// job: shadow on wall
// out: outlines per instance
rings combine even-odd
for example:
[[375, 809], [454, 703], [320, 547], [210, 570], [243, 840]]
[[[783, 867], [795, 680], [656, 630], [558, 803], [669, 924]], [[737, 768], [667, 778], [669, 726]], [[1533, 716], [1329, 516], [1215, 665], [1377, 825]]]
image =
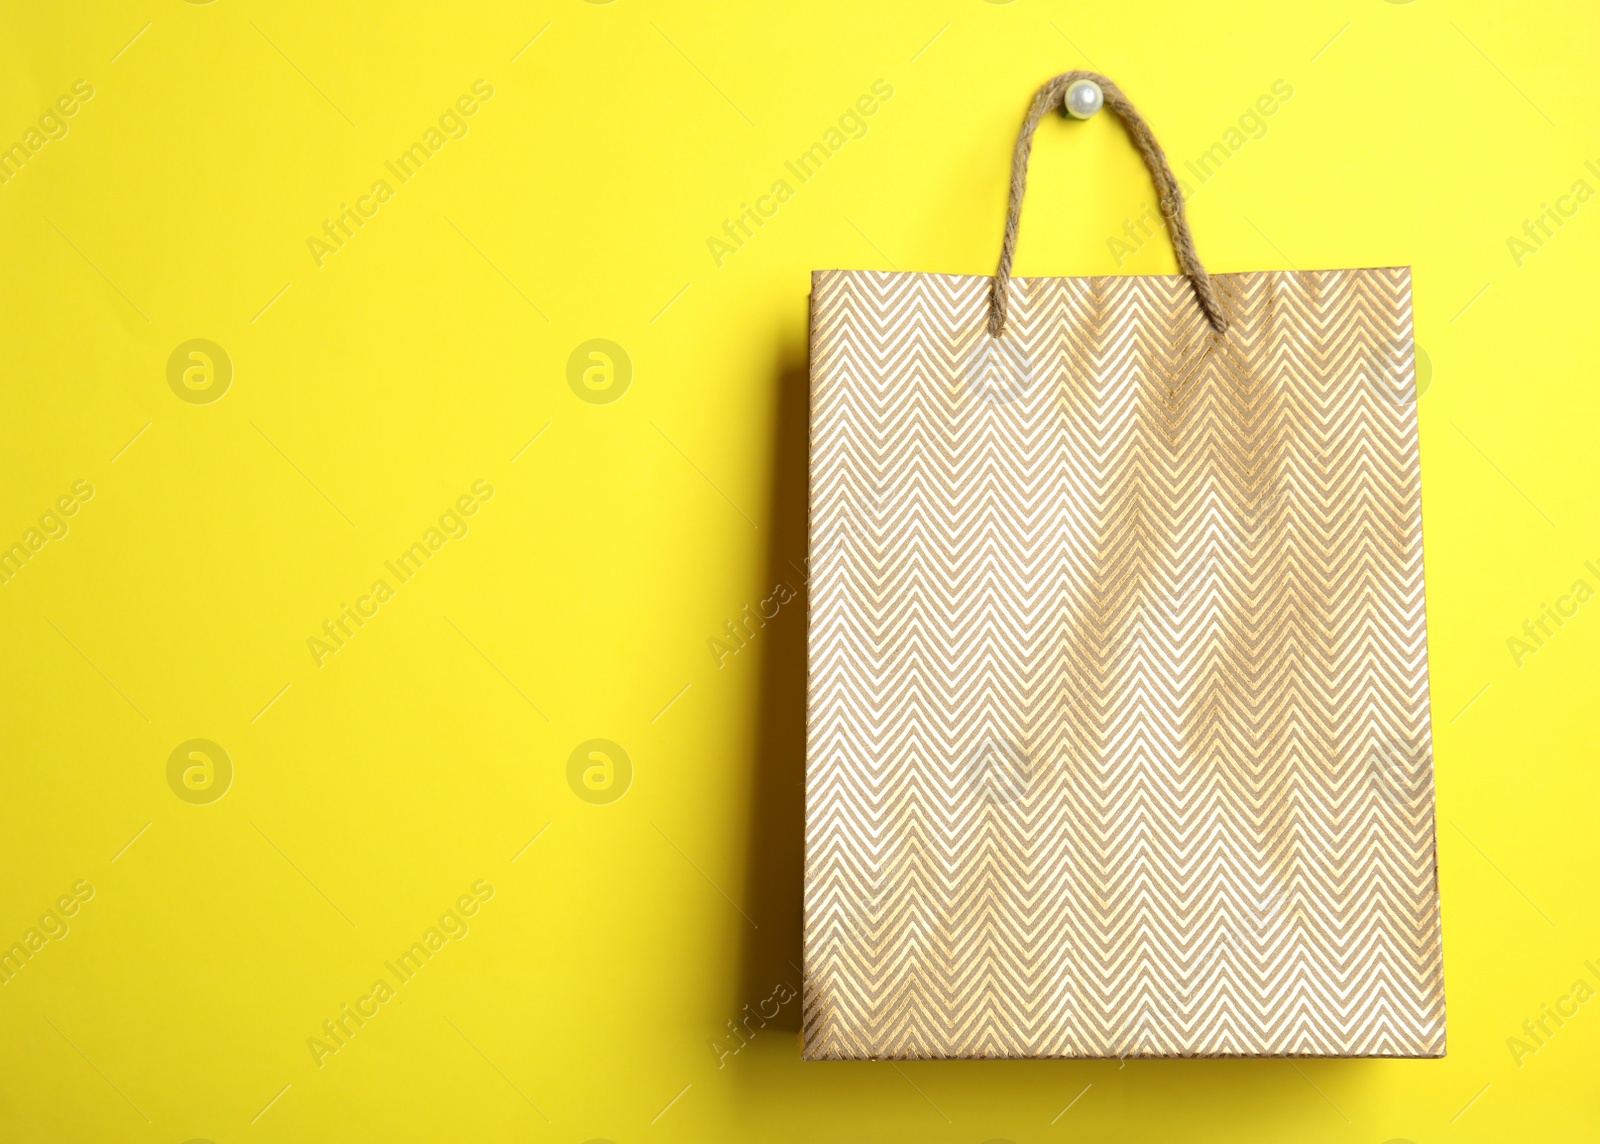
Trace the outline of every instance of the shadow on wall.
[[773, 367], [776, 399], [772, 430], [772, 473], [763, 596], [784, 582], [797, 593], [760, 632], [758, 707], [753, 753], [745, 885], [749, 911], [759, 928], [750, 931], [742, 958], [739, 997], [754, 1004], [785, 983], [797, 996], [764, 1024], [765, 1029], [799, 1030], [802, 975], [802, 910], [806, 701], [806, 563], [808, 539], [809, 379], [806, 346], [791, 344], [781, 346]]

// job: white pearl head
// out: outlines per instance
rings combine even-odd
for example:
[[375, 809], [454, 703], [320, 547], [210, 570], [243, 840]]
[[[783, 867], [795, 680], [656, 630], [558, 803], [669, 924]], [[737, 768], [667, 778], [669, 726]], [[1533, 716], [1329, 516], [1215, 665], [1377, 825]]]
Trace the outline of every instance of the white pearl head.
[[1087, 120], [1099, 112], [1103, 105], [1103, 92], [1097, 83], [1088, 79], [1078, 79], [1069, 86], [1065, 94], [1064, 107], [1066, 114], [1075, 119]]

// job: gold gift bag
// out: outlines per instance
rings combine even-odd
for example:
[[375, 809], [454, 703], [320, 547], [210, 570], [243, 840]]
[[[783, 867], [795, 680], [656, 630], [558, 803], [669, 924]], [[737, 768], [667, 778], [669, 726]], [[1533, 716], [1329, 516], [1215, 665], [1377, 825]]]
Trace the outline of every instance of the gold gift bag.
[[[1147, 125], [1115, 84], [1091, 72], [1067, 72], [1039, 89], [1016, 144], [1005, 245], [995, 278], [847, 270], [816, 272], [812, 296], [804, 1037], [806, 1058], [1313, 1056], [1442, 1056], [1445, 1042], [1409, 269], [1401, 267], [1208, 275], [1193, 251], [1178, 186]], [[1094, 80], [1149, 164], [1183, 276], [1009, 278], [1032, 135], [1043, 114], [1078, 97], [1097, 106]]]

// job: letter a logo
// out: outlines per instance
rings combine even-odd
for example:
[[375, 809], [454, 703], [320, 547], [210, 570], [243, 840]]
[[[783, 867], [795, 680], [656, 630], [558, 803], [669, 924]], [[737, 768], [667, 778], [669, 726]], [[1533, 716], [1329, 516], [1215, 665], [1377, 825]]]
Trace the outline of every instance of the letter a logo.
[[631, 786], [633, 767], [627, 752], [616, 742], [604, 739], [592, 739], [579, 744], [568, 758], [567, 777], [569, 786], [581, 800], [594, 805], [606, 805], [619, 800]]

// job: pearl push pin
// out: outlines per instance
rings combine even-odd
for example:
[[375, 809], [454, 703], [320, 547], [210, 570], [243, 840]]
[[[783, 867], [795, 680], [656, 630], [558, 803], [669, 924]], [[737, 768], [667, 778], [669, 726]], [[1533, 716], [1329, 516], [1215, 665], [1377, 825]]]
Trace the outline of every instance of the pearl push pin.
[[1063, 111], [1067, 116], [1080, 120], [1087, 120], [1100, 111], [1104, 101], [1103, 92], [1099, 85], [1092, 80], [1086, 79], [1078, 79], [1069, 86], [1063, 99]]

